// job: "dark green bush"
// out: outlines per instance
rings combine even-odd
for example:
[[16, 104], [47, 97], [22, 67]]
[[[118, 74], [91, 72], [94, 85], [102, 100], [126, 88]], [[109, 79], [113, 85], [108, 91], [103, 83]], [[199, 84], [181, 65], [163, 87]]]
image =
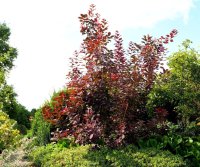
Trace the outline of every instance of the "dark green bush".
[[131, 146], [119, 149], [118, 150], [114, 149], [110, 149], [106, 147], [95, 150], [94, 151], [90, 145], [67, 148], [61, 147], [55, 144], [49, 144], [45, 147], [46, 146], [39, 147], [32, 152], [30, 155], [36, 166], [50, 167], [52, 166], [56, 167], [65, 166], [70, 167], [74, 166], [79, 167], [109, 167], [148, 167], [182, 167], [186, 166], [185, 162], [183, 161], [181, 157], [172, 154], [168, 151], [164, 151], [158, 150], [154, 148], [142, 149], [139, 150], [135, 147], [131, 147]]
[[30, 112], [22, 105], [18, 103], [16, 103], [15, 106], [15, 110], [17, 114], [16, 113], [16, 118], [12, 118], [16, 120], [19, 125], [23, 125], [24, 126], [28, 129], [32, 128], [31, 127], [31, 124], [29, 119], [30, 117]]
[[17, 124], [17, 128], [20, 132], [20, 134], [26, 135], [27, 134], [27, 130], [26, 126], [21, 124]]

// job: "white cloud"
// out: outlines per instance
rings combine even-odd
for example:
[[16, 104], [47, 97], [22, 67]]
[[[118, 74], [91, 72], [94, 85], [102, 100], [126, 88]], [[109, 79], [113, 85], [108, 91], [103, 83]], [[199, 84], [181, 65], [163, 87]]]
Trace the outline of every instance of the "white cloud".
[[63, 0], [0, 0], [0, 22], [5, 21], [11, 29], [12, 34], [10, 42], [18, 49], [19, 54], [15, 64], [17, 65], [12, 72], [9, 80], [14, 86], [19, 96], [18, 99], [21, 103], [30, 109], [33, 107], [37, 107], [43, 103], [45, 99], [48, 99], [53, 90], [62, 87], [66, 82], [65, 77], [68, 69], [68, 58], [72, 55], [74, 50], [79, 48], [79, 45], [81, 41], [79, 30], [79, 25], [78, 18], [79, 14], [87, 12], [89, 5], [93, 3], [97, 6], [97, 10], [103, 17], [107, 19], [110, 25], [112, 25], [111, 29], [126, 30], [127, 28], [150, 27], [163, 20], [180, 18], [187, 22], [188, 16], [193, 4], [193, 0], [122, 0], [101, 0], [95, 1], [90, 0], [86, 1], [76, 0], [71, 1]]
[[[99, 2], [98, 8], [99, 8], [109, 21], [111, 25], [115, 25], [116, 28], [125, 29], [128, 27], [132, 27], [136, 28], [141, 27], [146, 27], [153, 26], [157, 23], [162, 20], [171, 19], [182, 18], [186, 23], [188, 19], [189, 12], [193, 5], [193, 1], [191, 0], [166, 0], [168, 1], [160, 0], [124, 0], [122, 1], [109, 1], [108, 5], [104, 5], [103, 4]], [[106, 0], [105, 3], [106, 4]]]

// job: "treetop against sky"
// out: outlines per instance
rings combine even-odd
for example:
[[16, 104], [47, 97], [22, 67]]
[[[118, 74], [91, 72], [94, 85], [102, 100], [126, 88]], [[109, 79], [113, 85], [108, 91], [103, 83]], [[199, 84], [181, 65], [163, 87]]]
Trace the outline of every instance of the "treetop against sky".
[[[45, 100], [49, 98], [53, 91], [63, 87], [66, 82], [66, 75], [69, 69], [69, 57], [73, 55], [74, 50], [79, 49], [80, 43], [82, 38], [78, 28], [80, 27], [78, 17], [82, 13], [86, 13], [90, 4], [94, 3], [93, 1], [84, 2], [80, 0], [71, 1], [59, 0], [61, 1], [45, 0], [41, 1], [37, 0], [29, 0], [31, 1], [21, 0], [17, 1], [11, 0], [0, 0], [0, 23], [5, 22], [11, 30], [10, 44], [18, 49], [18, 57], [15, 63], [15, 67], [10, 74], [9, 83], [13, 84], [15, 89], [18, 94], [18, 100], [29, 109], [40, 106]], [[199, 20], [200, 16], [200, 0], [170, 0], [166, 1], [154, 0], [121, 0], [117, 1], [111, 0], [110, 1], [102, 0], [95, 2], [97, 10], [108, 22], [110, 31], [114, 33], [115, 30], [119, 30], [124, 40], [125, 47], [129, 41], [139, 42], [143, 35], [148, 34], [158, 37], [169, 32], [174, 28], [178, 30], [179, 34], [173, 43], [169, 45], [169, 51], [175, 51], [177, 47], [184, 39], [188, 38], [193, 41], [196, 45], [200, 45], [200, 39], [197, 33], [200, 28]]]

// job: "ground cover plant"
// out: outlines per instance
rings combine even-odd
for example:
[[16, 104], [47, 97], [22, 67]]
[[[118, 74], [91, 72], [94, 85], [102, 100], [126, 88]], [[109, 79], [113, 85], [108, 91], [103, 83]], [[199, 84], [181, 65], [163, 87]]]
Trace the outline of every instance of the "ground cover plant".
[[160, 150], [167, 150], [176, 155], [180, 155], [187, 163], [187, 166], [191, 166], [194, 167], [199, 166], [200, 162], [200, 151], [199, 153], [200, 147], [200, 135], [199, 137], [200, 128], [197, 124], [193, 122], [184, 131], [180, 124], [179, 125], [171, 123], [168, 123], [169, 130], [167, 134], [165, 135], [156, 135], [146, 139], [140, 139], [137, 144], [139, 148], [149, 148], [151, 147], [156, 148]]
[[91, 151], [91, 145], [83, 146], [79, 146], [68, 148], [63, 147], [59, 145], [53, 144], [49, 144], [49, 145], [38, 148], [34, 150], [31, 154], [34, 163], [38, 166], [54, 166], [58, 167], [63, 166], [71, 166], [84, 167], [95, 166], [100, 167], [102, 166], [109, 167], [113, 166], [118, 167], [143, 167], [150, 166], [148, 167], [158, 166], [162, 167], [166, 166], [171, 167], [183, 167], [187, 165], [180, 156], [174, 155], [168, 151], [161, 151], [154, 148], [144, 149], [139, 150], [135, 147], [131, 146], [121, 149], [112, 149], [105, 147], [98, 150]]
[[[29, 139], [25, 137], [20, 140], [20, 142], [21, 144], [17, 147], [14, 149], [10, 150], [8, 149], [4, 150], [2, 154], [0, 154], [0, 163], [1, 167], [34, 167], [33, 162], [32, 162], [28, 159], [28, 155], [32, 150], [34, 146], [33, 144], [32, 146], [33, 140], [34, 139]], [[19, 140], [18, 141], [19, 143]]]

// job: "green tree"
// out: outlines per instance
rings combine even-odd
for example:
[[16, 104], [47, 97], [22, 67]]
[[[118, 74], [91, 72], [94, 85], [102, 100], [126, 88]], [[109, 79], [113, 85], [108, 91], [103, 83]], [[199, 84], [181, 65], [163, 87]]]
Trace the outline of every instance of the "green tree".
[[9, 39], [9, 37], [11, 33], [10, 34], [10, 29], [5, 25], [7, 24], [0, 24], [0, 71], [5, 73], [6, 72], [10, 71], [11, 70], [13, 66], [13, 62], [14, 60], [17, 56], [17, 50], [9, 45], [8, 41]]
[[178, 115], [184, 125], [191, 121], [195, 121], [200, 115], [199, 111], [200, 109], [200, 53], [194, 49], [190, 47], [191, 42], [190, 40], [186, 40], [182, 43], [182, 47], [176, 52], [171, 55], [168, 60], [169, 60], [168, 67], [169, 65], [169, 71], [165, 72], [162, 76], [160, 76], [153, 90], [149, 95], [150, 101], [149, 99], [149, 104], [150, 108], [161, 107], [167, 108], [169, 112], [169, 117], [172, 113], [171, 117], [172, 119], [174, 110]]
[[10, 71], [14, 65], [14, 61], [17, 57], [17, 50], [9, 45], [10, 29], [5, 25], [7, 24], [0, 24], [0, 109], [4, 112], [8, 114], [10, 118], [16, 120], [18, 124], [18, 128], [21, 132], [25, 133], [26, 132], [26, 128], [30, 128], [30, 124], [29, 117], [30, 114], [28, 110], [23, 106], [17, 102], [16, 97], [17, 95], [14, 90], [12, 86], [8, 85], [6, 80], [8, 75]]
[[1, 107], [3, 111], [7, 113], [10, 117], [12, 117], [13, 120], [16, 115], [16, 112], [14, 111], [15, 107], [16, 99], [17, 94], [14, 91], [13, 87], [7, 84], [6, 81], [5, 81], [2, 86], [0, 90], [0, 97]]
[[[9, 45], [10, 29], [5, 25], [7, 24], [0, 24], [0, 103], [1, 101], [0, 108], [1, 108], [5, 111], [9, 111], [8, 112], [12, 110], [12, 108], [8, 109], [8, 108], [12, 106], [8, 105], [10, 104], [14, 101], [15, 101], [16, 94], [13, 90], [12, 86], [9, 86], [6, 81], [6, 78], [9, 72], [12, 68], [14, 66], [13, 62], [14, 60], [17, 56], [17, 50]], [[7, 109], [9, 110], [6, 110]]]
[[29, 118], [30, 120], [30, 115], [31, 113], [22, 105], [18, 103], [14, 103], [14, 110], [16, 114], [17, 115], [13, 115], [15, 116], [12, 118], [16, 120], [18, 124], [18, 128], [22, 134], [26, 134], [27, 133], [27, 129], [30, 129], [31, 128], [31, 124]]

